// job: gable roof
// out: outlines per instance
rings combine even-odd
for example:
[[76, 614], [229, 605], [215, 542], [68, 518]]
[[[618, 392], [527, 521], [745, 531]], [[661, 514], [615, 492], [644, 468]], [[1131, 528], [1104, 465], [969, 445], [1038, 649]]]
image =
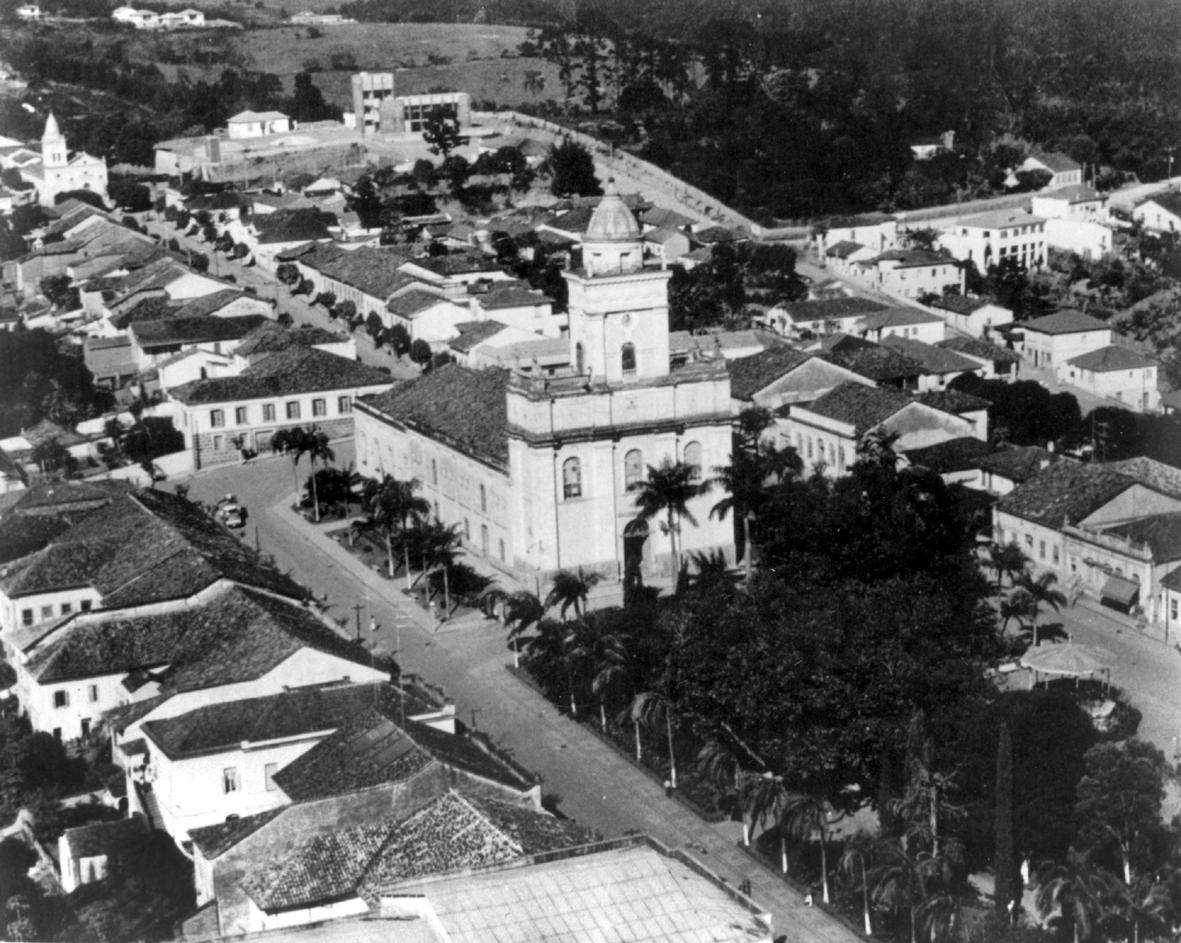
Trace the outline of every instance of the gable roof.
[[729, 368], [731, 383], [731, 396], [736, 399], [749, 400], [758, 392], [809, 360], [813, 356], [786, 346], [771, 347], [753, 356], [740, 358], [730, 361]]
[[244, 336], [268, 320], [264, 315], [256, 314], [230, 318], [217, 317], [213, 315], [190, 317], [173, 317], [132, 323], [128, 329], [141, 347], [168, 346], [179, 344], [211, 343], [238, 339]]
[[294, 346], [271, 354], [252, 364], [236, 377], [209, 378], [191, 381], [170, 390], [170, 396], [188, 405], [225, 402], [317, 392], [326, 392], [392, 384], [389, 374], [375, 368], [320, 349]]
[[1036, 151], [1028, 158], [1043, 165], [1055, 173], [1072, 171], [1081, 169], [1081, 165], [1065, 154], [1060, 152], [1046, 152]]
[[300, 263], [332, 279], [355, 288], [366, 294], [384, 301], [403, 283], [398, 269], [407, 259], [406, 253], [393, 248], [376, 248], [364, 246], [350, 250], [345, 250], [331, 244], [319, 244], [300, 256]]
[[810, 412], [853, 426], [855, 436], [859, 437], [884, 421], [912, 402], [910, 398], [899, 391], [868, 386], [849, 380], [833, 388], [805, 407]]
[[1130, 477], [1097, 466], [1060, 462], [1041, 471], [1000, 499], [997, 510], [1055, 529], [1060, 528], [1064, 522], [1074, 525], [1135, 484]]
[[121, 496], [92, 514], [41, 550], [10, 565], [10, 575], [0, 580], [0, 586], [9, 598], [70, 587], [93, 586], [108, 607], [125, 606], [188, 597], [222, 578], [295, 598], [303, 598], [305, 592], [291, 580], [265, 564], [257, 554], [193, 504], [176, 495], [149, 489]]
[[486, 340], [507, 329], [507, 325], [494, 320], [458, 322], [454, 327], [460, 334], [447, 343], [450, 348], [461, 353], [467, 353]]
[[1124, 347], [1111, 345], [1069, 359], [1067, 363], [1080, 369], [1096, 372], [1110, 372], [1139, 369], [1158, 366], [1158, 361], [1153, 358]]
[[1023, 209], [1011, 210], [1002, 209], [984, 213], [958, 220], [954, 225], [960, 227], [974, 228], [992, 230], [1042, 223], [1044, 219], [1035, 216]]
[[937, 342], [936, 346], [962, 354], [977, 357], [994, 363], [1011, 364], [1020, 362], [1020, 357], [1013, 351], [1007, 350], [980, 338], [966, 337], [957, 335]]
[[1025, 482], [1061, 458], [1058, 454], [1038, 446], [1002, 446], [992, 453], [981, 458], [978, 465], [982, 470], [1005, 478], [1018, 484]]
[[282, 814], [286, 807], [278, 807], [258, 814], [229, 818], [224, 822], [209, 826], [189, 830], [189, 837], [206, 859], [213, 859], [218, 857], [273, 819]]
[[1060, 187], [1052, 190], [1037, 194], [1037, 198], [1059, 200], [1063, 200], [1073, 204], [1099, 201], [1104, 199], [1103, 195], [1088, 185], [1082, 184], [1074, 184]]
[[1139, 456], [1123, 460], [1102, 463], [1100, 467], [1128, 476], [1139, 483], [1172, 497], [1181, 498], [1181, 469], [1145, 456]]
[[400, 821], [389, 820], [345, 829], [306, 840], [242, 884], [259, 908], [271, 912], [312, 905], [360, 893], [369, 898], [380, 896], [381, 889], [415, 878], [471, 869], [529, 855], [587, 844], [595, 837], [591, 831], [544, 813], [499, 800], [468, 796], [449, 790]]
[[258, 243], [265, 244], [308, 241], [326, 239], [330, 237], [328, 227], [336, 224], [336, 217], [332, 214], [316, 209], [291, 209], [253, 216], [252, 223], [258, 234]]
[[927, 373], [937, 375], [978, 371], [982, 367], [977, 361], [971, 360], [951, 350], [919, 341], [915, 339], [893, 335], [882, 340], [882, 344], [918, 362]]
[[910, 450], [904, 453], [911, 465], [926, 467], [939, 474], [961, 471], [977, 467], [980, 458], [991, 451], [991, 447], [988, 443], [974, 437], [959, 437], [925, 447]]
[[380, 394], [361, 398], [360, 404], [499, 469], [508, 471], [508, 456], [506, 390], [509, 372], [498, 369], [471, 370], [455, 364], [449, 364]]
[[425, 288], [413, 287], [389, 299], [386, 304], [387, 310], [396, 316], [411, 321], [424, 312], [438, 305], [442, 305], [454, 308], [458, 307], [455, 302]]
[[269, 111], [257, 112], [249, 110], [245, 110], [230, 117], [226, 123], [240, 123], [255, 122], [264, 120], [287, 119], [289, 116], [281, 112], [273, 110]]
[[141, 815], [136, 814], [126, 818], [66, 829], [64, 833], [64, 839], [74, 859], [103, 856], [119, 851], [132, 840], [148, 832], [145, 820]]
[[866, 263], [875, 264], [881, 262], [896, 262], [898, 268], [907, 268], [945, 265], [958, 266], [958, 260], [929, 251], [914, 249], [889, 249]]
[[1181, 219], [1181, 193], [1171, 191], [1153, 195], [1147, 198], [1141, 206], [1149, 202], [1153, 203]]
[[473, 296], [479, 307], [485, 310], [494, 310], [519, 307], [553, 304], [553, 299], [541, 292], [521, 287], [512, 286], [501, 289], [494, 287], [487, 293]]
[[346, 342], [349, 337], [312, 325], [304, 325], [288, 328], [277, 322], [267, 320], [242, 338], [235, 351], [238, 356], [247, 358], [275, 353], [292, 348], [310, 348], [317, 345]]
[[859, 251], [868, 248], [863, 245], [854, 241], [842, 240], [829, 247], [826, 251], [826, 256], [835, 258], [844, 259], [849, 257]]
[[867, 346], [833, 346], [826, 351], [825, 358], [834, 363], [876, 382], [885, 382], [916, 377], [921, 375], [925, 372], [922, 366], [914, 360], [887, 347], [869, 342]]
[[42, 685], [107, 675], [149, 672], [165, 694], [257, 680], [301, 650], [309, 649], [359, 664], [369, 664], [368, 654], [334, 632], [317, 615], [299, 605], [250, 589], [230, 586], [206, 604], [152, 615], [113, 616], [103, 613], [79, 615], [59, 638], [54, 638], [31, 655], [27, 669]]
[[928, 406], [953, 415], [962, 415], [966, 413], [987, 410], [991, 405], [989, 400], [957, 390], [947, 389], [939, 391], [931, 391], [920, 394], [916, 397], [916, 401]]
[[805, 322], [835, 320], [884, 310], [886, 306], [871, 299], [860, 297], [845, 297], [813, 301], [783, 302], [775, 307], [782, 311], [794, 322]]
[[860, 322], [860, 329], [867, 331], [875, 331], [890, 327], [908, 326], [935, 323], [943, 323], [943, 319], [937, 315], [909, 307], [893, 307], [867, 314]]
[[1104, 528], [1103, 533], [1116, 535], [1135, 544], [1146, 545], [1151, 551], [1155, 564], [1181, 559], [1181, 513], [1168, 513], [1131, 521]]
[[1019, 326], [1025, 330], [1051, 335], [1055, 335], [1103, 330], [1111, 330], [1111, 326], [1105, 322], [1079, 311], [1071, 309], [1061, 311], [1023, 322]]

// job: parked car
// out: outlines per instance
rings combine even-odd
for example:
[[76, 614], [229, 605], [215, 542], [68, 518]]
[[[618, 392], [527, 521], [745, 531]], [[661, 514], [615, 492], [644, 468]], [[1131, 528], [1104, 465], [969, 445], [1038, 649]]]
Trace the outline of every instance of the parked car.
[[235, 529], [244, 527], [247, 519], [247, 511], [237, 500], [233, 495], [227, 495], [218, 502], [215, 512], [216, 519], [228, 528]]

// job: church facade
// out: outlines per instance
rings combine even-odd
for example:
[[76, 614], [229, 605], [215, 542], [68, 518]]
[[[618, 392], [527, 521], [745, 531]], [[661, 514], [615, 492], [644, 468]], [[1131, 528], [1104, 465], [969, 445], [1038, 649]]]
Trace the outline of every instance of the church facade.
[[[611, 186], [593, 215], [584, 239], [582, 268], [568, 271], [570, 370], [568, 376], [542, 377], [498, 370], [474, 371], [452, 364], [389, 392], [359, 401], [356, 412], [357, 460], [361, 475], [418, 478], [440, 521], [460, 526], [468, 548], [530, 583], [541, 583], [559, 569], [583, 569], [611, 582], [670, 583], [673, 575], [671, 544], [664, 517], [641, 521], [636, 508], [636, 490], [648, 478], [648, 468], [667, 460], [693, 465], [704, 480], [729, 461], [731, 446], [730, 381], [723, 358], [671, 363], [667, 298], [668, 271], [645, 267], [638, 223]], [[690, 502], [691, 518], [682, 521], [676, 543], [683, 564], [699, 553], [720, 552], [733, 561], [733, 522], [710, 517], [710, 509], [724, 496], [714, 489]]]
[[84, 152], [69, 153], [66, 140], [54, 116], [49, 114], [41, 142], [41, 161], [28, 164], [21, 169], [22, 177], [37, 188], [39, 202], [42, 207], [53, 207], [59, 194], [75, 190], [88, 190], [99, 196], [105, 203], [108, 199], [108, 172], [105, 160], [94, 157]]

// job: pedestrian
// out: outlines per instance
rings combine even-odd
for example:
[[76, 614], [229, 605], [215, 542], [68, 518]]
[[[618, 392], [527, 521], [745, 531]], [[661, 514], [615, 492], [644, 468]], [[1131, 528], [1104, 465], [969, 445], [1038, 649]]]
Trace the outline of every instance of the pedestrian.
[[805, 906], [810, 907], [814, 907], [814, 898], [813, 891], [809, 889], [804, 899]]
[[750, 879], [745, 877], [739, 886], [740, 892], [744, 895], [749, 897], [752, 892], [752, 887]]
[[674, 790], [674, 786], [671, 780], [666, 778], [664, 782], [664, 788], [666, 797], [671, 798], [673, 794]]
[[371, 635], [375, 634], [377, 630], [378, 626], [375, 618], [372, 614], [369, 619], [369, 631]]

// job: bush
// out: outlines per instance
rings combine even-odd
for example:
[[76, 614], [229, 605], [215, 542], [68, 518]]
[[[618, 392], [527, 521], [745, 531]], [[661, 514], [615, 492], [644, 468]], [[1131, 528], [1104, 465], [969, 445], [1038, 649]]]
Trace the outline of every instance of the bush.
[[332, 309], [336, 304], [336, 297], [334, 293], [330, 292], [320, 292], [315, 298], [313, 303], [320, 305], [327, 309]]
[[420, 338], [413, 341], [409, 348], [409, 354], [412, 361], [424, 367], [430, 362], [433, 355], [429, 344]]

